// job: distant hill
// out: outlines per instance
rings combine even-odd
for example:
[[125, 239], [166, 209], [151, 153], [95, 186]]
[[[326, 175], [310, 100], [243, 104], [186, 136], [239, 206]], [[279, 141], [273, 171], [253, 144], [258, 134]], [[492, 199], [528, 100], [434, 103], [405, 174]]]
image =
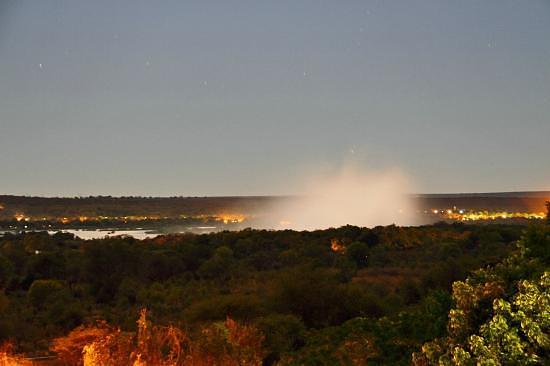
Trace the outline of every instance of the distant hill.
[[415, 196], [419, 203], [419, 205], [422, 209], [441, 208], [443, 209], [456, 207], [460, 209], [475, 210], [487, 210], [491, 211], [500, 210], [514, 212], [534, 212], [538, 213], [546, 211], [545, 202], [550, 200], [550, 191], [531, 191], [529, 192], [507, 192], [485, 193], [469, 193], [447, 194], [421, 194]]
[[497, 192], [475, 193], [453, 193], [431, 194], [417, 194], [416, 197], [423, 198], [449, 198], [453, 199], [458, 198], [541, 198], [546, 199], [550, 198], [550, 191], [521, 191], [519, 192]]
[[[4, 195], [0, 195], [0, 220], [11, 220], [17, 215], [24, 215], [28, 217], [36, 218], [57, 219], [65, 217], [98, 217], [102, 216], [109, 217], [141, 216], [145, 217], [176, 218], [183, 216], [218, 215], [229, 214], [254, 215], [268, 211], [271, 205], [296, 198], [289, 196], [246, 196], [224, 197], [114, 197], [106, 196], [67, 198], [51, 197], [35, 197]], [[470, 210], [497, 210], [531, 212], [545, 212], [545, 202], [550, 200], [550, 191], [532, 192], [465, 193], [453, 194], [419, 194], [413, 196], [421, 210], [455, 208]]]
[[94, 197], [70, 198], [11, 196], [5, 195], [0, 197], [0, 220], [12, 219], [16, 215], [21, 214], [34, 218], [42, 218], [53, 219], [67, 217], [77, 217], [81, 216], [94, 217], [104, 216], [109, 217], [140, 216], [165, 217], [176, 218], [182, 215], [194, 216], [233, 213], [253, 213], [268, 205], [274, 200], [284, 198], [268, 197], [132, 197], [108, 197], [104, 196]]

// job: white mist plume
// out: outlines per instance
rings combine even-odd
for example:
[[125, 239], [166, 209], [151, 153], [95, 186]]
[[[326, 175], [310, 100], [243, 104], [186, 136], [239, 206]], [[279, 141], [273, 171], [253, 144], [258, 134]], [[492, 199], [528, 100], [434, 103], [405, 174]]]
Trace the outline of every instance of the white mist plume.
[[342, 226], [346, 224], [369, 227], [392, 224], [403, 225], [411, 225], [415, 223], [416, 211], [411, 195], [411, 183], [404, 174], [395, 169], [375, 172], [362, 170], [358, 166], [348, 164], [336, 174], [329, 176], [318, 176], [308, 179], [305, 184], [307, 194], [276, 205], [270, 209], [264, 227], [275, 229], [311, 230]]

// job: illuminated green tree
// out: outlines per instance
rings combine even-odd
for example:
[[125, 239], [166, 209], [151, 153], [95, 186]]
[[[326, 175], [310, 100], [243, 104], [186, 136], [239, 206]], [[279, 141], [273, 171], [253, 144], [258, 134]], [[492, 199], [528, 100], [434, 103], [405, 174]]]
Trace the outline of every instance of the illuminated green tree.
[[544, 357], [550, 350], [550, 272], [546, 272], [538, 283], [530, 281], [520, 281], [519, 286], [519, 292], [510, 303], [500, 298], [493, 301], [493, 316], [480, 327], [478, 334], [471, 335], [465, 344], [457, 346], [451, 350], [452, 362], [457, 365], [519, 365], [540, 364], [550, 361]]
[[433, 365], [457, 365], [461, 366], [480, 365], [517, 365], [550, 364], [550, 254], [550, 227], [543, 225], [531, 226], [518, 244], [519, 252], [494, 268], [476, 271], [466, 281], [453, 283], [453, 298], [455, 306], [449, 313], [448, 336], [425, 344], [422, 348], [422, 353], [413, 354], [413, 364], [418, 366]]

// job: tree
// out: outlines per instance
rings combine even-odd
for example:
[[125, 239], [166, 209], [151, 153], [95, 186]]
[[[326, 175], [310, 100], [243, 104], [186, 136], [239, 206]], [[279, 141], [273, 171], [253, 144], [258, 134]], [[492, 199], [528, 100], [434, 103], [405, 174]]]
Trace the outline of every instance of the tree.
[[367, 256], [369, 252], [369, 248], [368, 245], [362, 242], [352, 242], [346, 249], [346, 254], [348, 258], [356, 264], [359, 268], [367, 266]]
[[266, 346], [269, 351], [265, 363], [272, 364], [279, 360], [282, 355], [296, 350], [303, 345], [306, 334], [306, 329], [303, 323], [300, 319], [293, 315], [271, 314], [271, 315], [258, 319], [257, 323], [263, 334], [265, 334], [265, 340]]
[[543, 225], [537, 225], [529, 228], [518, 244], [519, 251], [495, 267], [476, 271], [464, 282], [460, 281], [453, 283], [453, 299], [456, 306], [449, 312], [448, 335], [425, 344], [422, 348], [422, 353], [413, 354], [413, 364], [418, 366], [433, 365], [457, 365], [461, 366], [486, 365], [515, 365], [546, 364], [550, 363], [550, 257], [548, 253], [550, 246], [550, 227]]
[[234, 262], [233, 251], [229, 247], [225, 246], [221, 246], [215, 250], [213, 256], [202, 264], [197, 271], [200, 276], [204, 278], [209, 278], [228, 279], [230, 276], [234, 266]]
[[0, 254], [0, 289], [5, 287], [9, 282], [10, 278], [13, 276], [14, 272], [14, 267], [10, 260], [1, 255]]
[[456, 347], [451, 351], [453, 362], [458, 365], [512, 364], [517, 365], [541, 364], [550, 361], [542, 355], [547, 355], [550, 350], [550, 272], [545, 272], [538, 282], [525, 280], [518, 284], [518, 294], [509, 302], [503, 299], [495, 299], [493, 303], [493, 316], [479, 328], [479, 332], [470, 336], [464, 345]]
[[41, 308], [46, 306], [48, 302], [52, 299], [63, 290], [64, 286], [60, 281], [54, 280], [37, 280], [32, 283], [29, 289], [27, 296], [29, 302], [33, 307], [37, 308]]

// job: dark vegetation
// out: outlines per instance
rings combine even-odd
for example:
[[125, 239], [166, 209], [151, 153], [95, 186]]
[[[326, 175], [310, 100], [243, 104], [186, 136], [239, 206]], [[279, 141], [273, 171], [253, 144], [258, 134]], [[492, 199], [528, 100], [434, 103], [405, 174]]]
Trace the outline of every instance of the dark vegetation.
[[[159, 218], [180, 219], [184, 216], [189, 217], [205, 215], [212, 216], [223, 214], [239, 214], [247, 216], [262, 214], [274, 204], [293, 199], [293, 197], [274, 196], [246, 197], [127, 197], [97, 196], [68, 198], [60, 197], [36, 197], [0, 195], [0, 221], [12, 221], [15, 215], [22, 214], [35, 220], [48, 220], [55, 221], [64, 218], [77, 219], [82, 216], [92, 218], [104, 217], [112, 219], [116, 217], [142, 216]], [[479, 211], [544, 212], [544, 203], [550, 198], [550, 192], [519, 192], [475, 194], [449, 194], [415, 195], [416, 204], [420, 210], [445, 209], [456, 207], [461, 209]]]
[[282, 197], [133, 197], [94, 196], [69, 198], [61, 197], [35, 197], [0, 195], [0, 220], [12, 220], [16, 214], [24, 214], [35, 219], [43, 219], [54, 220], [63, 218], [94, 217], [104, 216], [109, 218], [131, 216], [149, 216], [161, 218], [179, 218], [183, 215], [187, 216], [214, 215], [222, 213], [244, 213], [251, 214], [278, 199], [286, 199]]
[[[476, 269], [495, 265], [517, 252], [516, 243], [526, 226], [443, 224], [405, 228], [392, 226], [369, 229], [349, 226], [313, 232], [247, 230], [203, 235], [175, 235], [140, 241], [123, 237], [86, 241], [61, 233], [51, 236], [45, 233], [7, 234], [0, 240], [0, 328], [0, 341], [10, 340], [16, 344], [19, 352], [31, 354], [49, 349], [51, 339], [65, 334], [81, 324], [91, 324], [100, 318], [124, 330], [136, 330], [135, 320], [141, 308], [146, 308], [156, 324], [172, 324], [181, 329], [191, 330], [225, 320], [228, 315], [241, 323], [253, 325], [265, 335], [263, 364], [312, 365], [358, 364], [410, 364], [412, 352], [419, 352], [424, 342], [447, 337], [448, 311], [456, 304], [451, 295], [453, 282], [463, 280]], [[549, 238], [540, 233], [538, 247], [533, 246], [529, 255], [540, 258], [538, 274], [548, 261]]]

